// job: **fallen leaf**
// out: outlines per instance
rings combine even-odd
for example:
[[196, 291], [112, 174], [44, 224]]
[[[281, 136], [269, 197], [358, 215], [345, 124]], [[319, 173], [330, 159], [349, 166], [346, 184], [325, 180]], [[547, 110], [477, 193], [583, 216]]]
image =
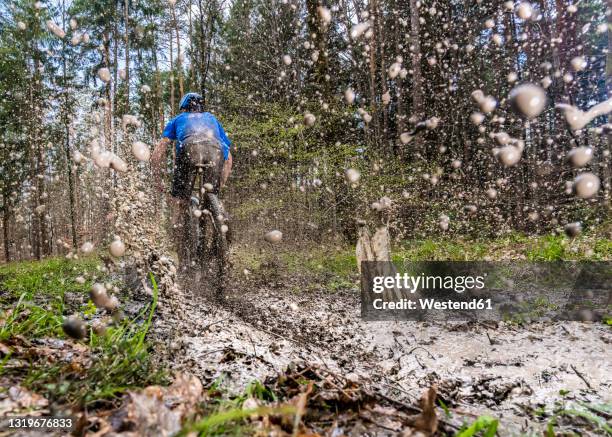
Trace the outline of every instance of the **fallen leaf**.
[[36, 415], [33, 410], [41, 410], [48, 406], [48, 400], [41, 396], [28, 390], [20, 386], [16, 385], [10, 387], [6, 393], [2, 395], [6, 397], [0, 401], [0, 418], [9, 414], [14, 415], [20, 413], [24, 410], [28, 410], [28, 415]]
[[438, 419], [435, 408], [435, 401], [437, 393], [436, 387], [432, 386], [424, 393], [420, 401], [422, 412], [414, 418], [411, 426], [413, 429], [404, 430], [403, 437], [413, 436], [415, 431], [419, 431], [428, 436], [432, 436], [437, 431], [438, 425]]

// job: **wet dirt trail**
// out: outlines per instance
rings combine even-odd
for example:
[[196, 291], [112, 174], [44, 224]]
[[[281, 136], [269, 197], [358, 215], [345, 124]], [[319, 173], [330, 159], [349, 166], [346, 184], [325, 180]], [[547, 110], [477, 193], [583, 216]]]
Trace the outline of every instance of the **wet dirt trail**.
[[304, 278], [274, 274], [274, 281], [264, 280], [265, 274], [256, 278], [234, 275], [224, 304], [213, 303], [202, 284], [183, 283], [184, 292], [180, 302], [174, 302], [172, 314], [159, 322], [157, 332], [167, 332], [170, 328], [177, 334], [165, 350], [173, 367], [192, 372], [206, 384], [220, 383], [230, 391], [241, 392], [250, 382], [276, 376], [297, 363], [318, 366], [369, 387], [388, 398], [414, 406], [425, 389], [436, 384], [439, 398], [452, 411], [455, 423], [470, 422], [480, 415], [487, 414], [501, 419], [503, 434], [542, 430], [547, 421], [538, 421], [536, 411], [553, 407], [556, 401], [594, 402], [600, 404], [611, 400], [612, 370], [610, 346], [612, 335], [604, 325], [589, 323], [540, 323], [521, 327], [503, 323], [363, 322], [360, 317], [358, 288], [335, 291], [305, 285]]

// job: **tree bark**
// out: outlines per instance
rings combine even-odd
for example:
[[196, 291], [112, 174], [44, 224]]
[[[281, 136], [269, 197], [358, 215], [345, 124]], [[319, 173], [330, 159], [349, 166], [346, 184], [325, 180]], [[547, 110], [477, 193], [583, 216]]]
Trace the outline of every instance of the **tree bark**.
[[[66, 48], [66, 44], [65, 40], [62, 40], [62, 73], [64, 93], [64, 99], [63, 118], [65, 130], [65, 147], [68, 183], [69, 189], [69, 195], [70, 215], [71, 227], [72, 245], [75, 250], [77, 247], [76, 214], [75, 209], [75, 197], [72, 164], [72, 159], [70, 149], [70, 135], [68, 111], [69, 106], [67, 88], [67, 71]], [[65, 27], [65, 3], [63, 0], [62, 5], [62, 19], [63, 27]]]
[[178, 21], [176, 15], [176, 9], [174, 4], [172, 7], [172, 14], [173, 18], [176, 37], [177, 51], [177, 73], [179, 85], [179, 93], [181, 97], [184, 95], [183, 73], [182, 69], [181, 50], [180, 37]]
[[125, 102], [125, 112], [129, 114], [130, 106], [130, 58], [129, 35], [129, 0], [124, 0], [124, 11], [125, 33], [124, 37], [125, 53], [125, 87], [126, 91]]
[[5, 262], [11, 262], [10, 251], [9, 225], [9, 218], [10, 210], [8, 206], [8, 200], [6, 194], [7, 193], [3, 193], [3, 206], [4, 204], [3, 213], [3, 236], [4, 254]]
[[377, 89], [376, 85], [377, 65], [376, 55], [377, 47], [377, 24], [378, 20], [377, 5], [377, 0], [370, 0], [369, 5], [369, 11], [373, 35], [369, 44], [369, 77], [370, 99], [372, 121], [373, 129], [373, 144], [378, 144], [378, 140], [380, 137], [379, 118], [379, 113], [377, 101]]
[[[406, 115], [404, 103], [404, 89], [403, 91], [404, 82], [400, 75], [396, 79], [396, 88], [397, 92], [396, 99], [396, 105], [397, 109], [396, 118], [396, 143], [401, 144], [399, 137], [405, 130], [405, 121]], [[401, 53], [399, 45], [400, 40], [403, 36], [403, 32], [401, 30], [399, 18], [399, 14], [395, 14], [395, 30], [396, 34], [395, 41], [395, 51], [399, 54]], [[399, 7], [398, 2], [396, 2], [394, 6]]]
[[171, 116], [175, 113], [175, 97], [174, 74], [173, 51], [173, 37], [172, 32], [170, 32], [169, 39], [169, 48], [170, 74], [169, 78], [170, 82], [170, 105], [171, 109], [170, 112]]
[[[412, 109], [411, 107], [412, 116], [419, 120], [423, 119], [423, 99], [422, 88], [423, 84], [421, 66], [420, 26], [418, 0], [410, 0], [411, 43], [412, 47], [411, 54], [412, 72]], [[417, 136], [413, 142], [414, 152], [423, 154], [423, 143], [420, 136]]]

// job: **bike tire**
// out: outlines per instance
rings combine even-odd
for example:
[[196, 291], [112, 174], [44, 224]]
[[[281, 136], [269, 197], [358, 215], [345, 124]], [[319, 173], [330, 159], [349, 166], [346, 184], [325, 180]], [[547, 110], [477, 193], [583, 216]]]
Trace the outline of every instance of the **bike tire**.
[[229, 270], [229, 244], [225, 232], [222, 231], [224, 225], [227, 225], [227, 217], [220, 201], [216, 194], [212, 193], [207, 193], [207, 203], [212, 216], [213, 224], [214, 240], [216, 251], [216, 256], [218, 264], [217, 287], [217, 298], [224, 299], [225, 295], [225, 284], [228, 278]]

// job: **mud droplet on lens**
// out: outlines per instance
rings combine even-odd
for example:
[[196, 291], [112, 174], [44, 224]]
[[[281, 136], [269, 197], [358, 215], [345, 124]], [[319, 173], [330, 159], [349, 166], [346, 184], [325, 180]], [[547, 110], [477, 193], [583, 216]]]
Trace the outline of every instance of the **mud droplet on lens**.
[[125, 254], [126, 250], [125, 244], [119, 239], [115, 239], [110, 245], [109, 250], [112, 256], [117, 258], [121, 257]]
[[278, 230], [272, 230], [264, 235], [264, 239], [268, 242], [273, 243], [277, 243], [281, 241], [283, 236], [282, 232]]
[[573, 149], [568, 153], [567, 158], [573, 167], [582, 167], [589, 163], [593, 157], [593, 150], [589, 147], [582, 146]]
[[546, 103], [546, 93], [540, 86], [529, 83], [525, 83], [514, 88], [509, 95], [509, 100], [516, 112], [523, 115], [529, 119], [532, 119], [540, 115], [544, 108]]
[[576, 195], [581, 198], [586, 199], [593, 197], [598, 191], [600, 187], [600, 182], [599, 177], [591, 173], [580, 173], [575, 179], [573, 185], [573, 190]]
[[578, 236], [582, 231], [582, 224], [579, 222], [574, 222], [565, 225], [564, 230], [567, 236], [572, 237], [572, 238]]
[[62, 328], [65, 334], [72, 338], [79, 340], [84, 338], [87, 333], [87, 328], [85, 324], [78, 316], [74, 315], [65, 319], [62, 325]]

